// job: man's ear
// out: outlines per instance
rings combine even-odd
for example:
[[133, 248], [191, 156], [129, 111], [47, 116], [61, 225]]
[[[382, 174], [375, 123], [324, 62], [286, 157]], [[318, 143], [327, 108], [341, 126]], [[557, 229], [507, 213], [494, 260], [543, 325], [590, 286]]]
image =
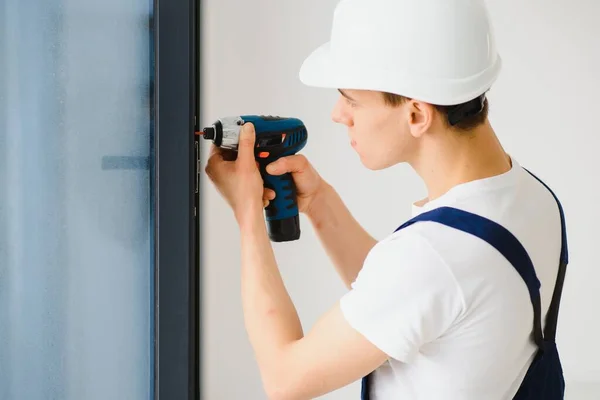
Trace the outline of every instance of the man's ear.
[[425, 134], [431, 127], [433, 123], [435, 114], [435, 108], [430, 104], [418, 101], [419, 100], [410, 100], [407, 108], [408, 116], [407, 120], [412, 137], [419, 138]]

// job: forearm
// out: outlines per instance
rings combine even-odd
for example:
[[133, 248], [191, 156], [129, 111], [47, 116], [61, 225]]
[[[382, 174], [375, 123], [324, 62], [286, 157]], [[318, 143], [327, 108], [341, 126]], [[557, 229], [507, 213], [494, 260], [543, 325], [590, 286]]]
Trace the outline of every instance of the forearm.
[[246, 329], [263, 377], [267, 381], [277, 374], [278, 359], [288, 345], [303, 337], [302, 327], [295, 308], [286, 289], [277, 265], [269, 237], [268, 237], [263, 214], [258, 212], [240, 224], [242, 261], [241, 280], [242, 299]]
[[368, 253], [378, 241], [367, 233], [351, 214], [336, 191], [329, 184], [324, 184], [324, 188], [314, 200], [307, 214], [330, 258], [333, 262], [338, 273], [348, 288], [356, 278]]

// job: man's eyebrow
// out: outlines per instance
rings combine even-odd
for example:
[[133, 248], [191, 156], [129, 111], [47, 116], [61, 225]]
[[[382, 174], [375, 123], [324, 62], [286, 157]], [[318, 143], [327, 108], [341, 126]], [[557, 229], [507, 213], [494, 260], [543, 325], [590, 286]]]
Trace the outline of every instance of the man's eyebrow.
[[343, 91], [344, 90], [339, 89], [338, 90], [341, 94], [343, 96], [350, 100], [355, 102], [356, 100]]

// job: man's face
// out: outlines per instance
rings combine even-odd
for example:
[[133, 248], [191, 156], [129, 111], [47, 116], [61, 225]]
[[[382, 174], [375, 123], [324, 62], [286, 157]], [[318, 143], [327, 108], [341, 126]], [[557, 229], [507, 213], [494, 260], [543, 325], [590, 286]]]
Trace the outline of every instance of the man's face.
[[332, 115], [333, 121], [347, 126], [350, 143], [358, 154], [364, 166], [372, 170], [380, 170], [408, 160], [416, 148], [416, 138], [411, 135], [408, 123], [408, 114], [403, 105], [394, 107], [386, 104], [382, 94], [374, 91], [356, 90], [342, 90], [340, 92], [340, 97], [334, 108]]

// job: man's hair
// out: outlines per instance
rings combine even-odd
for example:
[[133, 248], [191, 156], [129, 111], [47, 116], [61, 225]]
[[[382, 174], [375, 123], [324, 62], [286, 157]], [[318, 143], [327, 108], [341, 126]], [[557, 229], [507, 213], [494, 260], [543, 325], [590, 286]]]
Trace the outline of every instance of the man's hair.
[[[448, 112], [453, 108], [458, 106], [447, 106], [433, 105], [437, 111], [443, 115], [446, 126], [453, 128], [458, 131], [469, 131], [483, 123], [484, 123], [488, 116], [489, 107], [487, 98], [484, 99], [483, 109], [477, 114], [473, 116], [468, 116], [464, 118], [459, 122], [453, 126], [450, 125], [448, 118]], [[409, 100], [409, 98], [399, 95], [386, 92], [383, 92], [383, 96], [386, 103], [387, 104], [394, 107], [399, 106]]]

